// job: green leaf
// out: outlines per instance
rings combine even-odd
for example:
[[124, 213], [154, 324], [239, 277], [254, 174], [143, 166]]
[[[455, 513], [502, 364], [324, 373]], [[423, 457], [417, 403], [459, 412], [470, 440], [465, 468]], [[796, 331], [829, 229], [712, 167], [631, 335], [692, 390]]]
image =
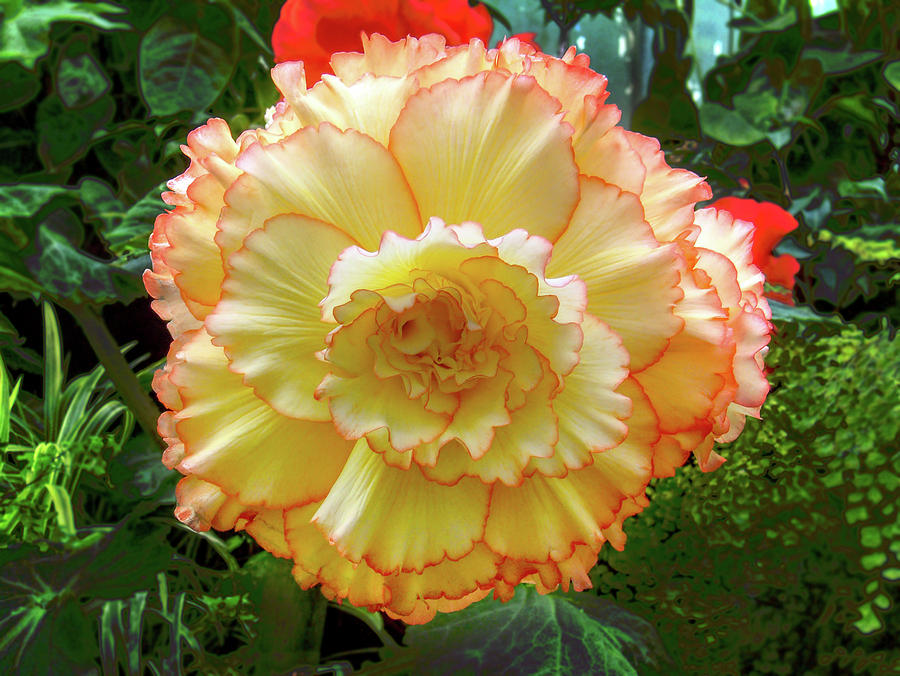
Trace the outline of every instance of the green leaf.
[[272, 56], [273, 52], [268, 40], [262, 37], [254, 24], [239, 8], [235, 6], [231, 0], [215, 0], [215, 1], [228, 7], [237, 26], [242, 31], [258, 46], [263, 53]]
[[758, 125], [775, 117], [779, 108], [779, 101], [770, 90], [758, 87], [756, 91], [750, 91], [737, 94], [733, 97], [735, 109], [746, 120], [754, 125]]
[[848, 45], [844, 50], [813, 47], [807, 47], [803, 50], [801, 58], [809, 58], [818, 60], [822, 65], [823, 71], [828, 74], [845, 73], [877, 61], [884, 56], [882, 52], [875, 50], [868, 50], [860, 52], [851, 52]]
[[886, 81], [896, 90], [900, 90], [900, 59], [889, 63], [884, 67], [883, 74]]
[[113, 501], [135, 502], [147, 500], [159, 503], [174, 503], [175, 485], [181, 475], [166, 468], [161, 461], [154, 440], [150, 440], [146, 435], [139, 435], [126, 443], [122, 451], [111, 459], [107, 472], [115, 490], [110, 497]]
[[106, 242], [111, 252], [118, 255], [129, 255], [137, 252], [146, 253], [149, 237], [153, 230], [155, 218], [166, 210], [167, 205], [161, 200], [160, 193], [167, 188], [164, 182], [152, 189], [125, 212], [122, 220], [112, 227], [105, 227], [100, 233]]
[[43, 162], [51, 169], [78, 158], [86, 153], [94, 133], [105, 126], [114, 117], [115, 105], [111, 97], [106, 95], [78, 110], [68, 110], [59, 96], [54, 95], [46, 98], [38, 106], [36, 123], [39, 139], [39, 153]]
[[3, 84], [3, 96], [0, 102], [0, 113], [21, 107], [35, 97], [41, 89], [41, 84], [36, 74], [27, 70], [17, 63], [12, 62], [0, 65], [0, 80]]
[[43, 355], [44, 359], [43, 382], [43, 403], [45, 434], [45, 439], [52, 439], [56, 438], [61, 420], [61, 402], [63, 395], [64, 375], [62, 367], [62, 349], [58, 319], [52, 304], [45, 301], [42, 305], [42, 310], [44, 330]]
[[33, 68], [37, 60], [46, 54], [50, 46], [49, 35], [51, 24], [58, 22], [74, 22], [85, 23], [107, 31], [128, 29], [130, 24], [112, 20], [107, 16], [127, 12], [124, 8], [114, 4], [105, 2], [85, 2], [73, 0], [51, 0], [39, 3], [28, 0], [16, 2], [7, 1], [2, 4], [4, 16], [0, 28], [0, 61], [17, 61], [27, 68]]
[[0, 217], [31, 217], [42, 207], [55, 197], [67, 194], [72, 194], [72, 190], [64, 186], [41, 184], [17, 184], [13, 185], [0, 185]]
[[303, 590], [298, 587], [291, 573], [292, 565], [290, 561], [276, 558], [267, 552], [261, 552], [250, 559], [244, 567], [242, 576], [243, 584], [259, 618], [255, 627], [257, 634], [251, 645], [244, 649], [241, 661], [247, 664], [253, 664], [258, 674], [289, 672], [300, 664], [317, 665], [327, 602], [318, 590]]
[[854, 197], [871, 198], [877, 195], [881, 197], [884, 201], [888, 201], [888, 195], [886, 191], [884, 178], [879, 176], [868, 179], [857, 181], [846, 179], [841, 180], [838, 184], [838, 192], [841, 197]]
[[116, 195], [112, 187], [104, 181], [92, 176], [87, 176], [80, 181], [77, 188], [78, 194], [87, 221], [99, 223], [97, 230], [102, 234], [106, 230], [114, 228], [121, 222], [125, 210], [123, 205]]
[[797, 23], [797, 13], [796, 9], [792, 8], [785, 12], [777, 14], [769, 20], [760, 20], [755, 17], [744, 18], [730, 22], [730, 24], [745, 33], [754, 33], [777, 32], [783, 31]]
[[815, 312], [811, 307], [803, 305], [797, 306], [788, 305], [775, 300], [769, 299], [773, 319], [777, 322], [787, 322], [802, 323], [811, 322], [840, 323], [840, 319], [835, 315], [822, 315]]
[[766, 132], [754, 126], [738, 112], [727, 108], [717, 103], [707, 102], [700, 107], [699, 116], [703, 133], [717, 140], [730, 145], [739, 146], [745, 146], [752, 145], [766, 139]]
[[655, 632], [649, 624], [613, 603], [588, 592], [568, 594], [540, 595], [531, 588], [520, 587], [511, 601], [504, 603], [486, 598], [462, 611], [438, 615], [428, 624], [409, 627], [404, 637], [409, 648], [384, 651], [389, 658], [372, 668], [372, 673], [452, 674], [465, 673], [520, 673], [550, 675], [556, 674], [629, 675], [643, 673], [649, 668], [657, 668], [667, 661]]
[[218, 97], [227, 82], [233, 66], [232, 58], [215, 43], [191, 30], [181, 23], [169, 17], [164, 17], [155, 23], [141, 41], [139, 55], [140, 90], [144, 100], [153, 115], [161, 116], [172, 115], [184, 110], [202, 111], [208, 108]]
[[100, 653], [91, 626], [78, 605], [82, 598], [97, 599], [129, 598], [137, 590], [151, 588], [157, 572], [169, 565], [173, 552], [165, 543], [163, 530], [147, 531], [135, 513], [135, 521], [104, 530], [97, 530], [75, 543], [74, 549], [47, 542], [43, 551], [36, 546], [16, 545], [0, 551], [0, 672], [14, 674], [85, 673], [85, 667], [93, 664], [93, 656]]
[[60, 227], [45, 223], [39, 227], [37, 235], [37, 255], [27, 260], [27, 264], [33, 276], [52, 295], [72, 299], [78, 302], [108, 303], [118, 301], [123, 293], [129, 293], [136, 282], [129, 283], [127, 278], [135, 276], [135, 271], [118, 269], [108, 261], [99, 260], [79, 249], [76, 241], [62, 232]]
[[56, 89], [65, 107], [70, 108], [80, 108], [95, 101], [103, 95], [110, 89], [111, 83], [107, 75], [90, 53], [80, 53], [61, 59], [58, 66], [56, 77]]

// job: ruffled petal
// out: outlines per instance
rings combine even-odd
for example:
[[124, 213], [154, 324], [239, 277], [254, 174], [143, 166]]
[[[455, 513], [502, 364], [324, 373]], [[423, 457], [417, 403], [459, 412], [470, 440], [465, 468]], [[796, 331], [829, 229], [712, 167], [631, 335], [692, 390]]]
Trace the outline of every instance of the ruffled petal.
[[369, 447], [365, 440], [359, 440], [337, 482], [312, 518], [344, 557], [355, 563], [364, 559], [371, 568], [382, 573], [421, 571], [446, 559], [458, 559], [469, 553], [482, 537], [490, 488], [475, 479], [464, 479], [451, 488], [429, 481], [416, 469], [405, 471], [388, 466]]
[[353, 129], [369, 136], [383, 145], [387, 145], [390, 132], [408, 98], [419, 89], [419, 83], [413, 78], [377, 78], [371, 74], [366, 74], [349, 85], [335, 77], [326, 75], [312, 89], [306, 90], [305, 79], [299, 77], [302, 64], [293, 62], [276, 65], [272, 72], [274, 82], [294, 113], [296, 128], [313, 127], [323, 122], [329, 122], [341, 130]]
[[285, 527], [288, 544], [295, 562], [294, 575], [300, 585], [307, 588], [320, 583], [326, 597], [340, 601], [346, 599], [354, 605], [376, 610], [383, 609], [392, 616], [408, 623], [422, 623], [433, 619], [435, 612], [451, 612], [462, 608], [484, 597], [489, 591], [501, 559], [482, 543], [476, 543], [470, 552], [457, 560], [446, 558], [434, 565], [425, 567], [421, 572], [395, 572], [385, 576], [371, 568], [365, 560], [354, 563], [343, 557], [311, 520], [319, 505], [312, 505], [286, 511]]
[[508, 557], [536, 563], [565, 560], [573, 555], [577, 545], [597, 546], [608, 538], [603, 530], [616, 523], [618, 513], [626, 499], [642, 496], [651, 475], [651, 448], [643, 444], [626, 442], [616, 448], [596, 455], [594, 465], [570, 472], [565, 479], [549, 478], [539, 475], [528, 478], [519, 487], [495, 486], [491, 495], [490, 512], [485, 529], [485, 542], [493, 551]]
[[176, 499], [177, 505], [174, 513], [177, 519], [194, 530], [201, 532], [214, 528], [218, 530], [246, 530], [263, 548], [279, 557], [288, 559], [290, 555], [284, 535], [284, 520], [282, 510], [262, 510], [242, 504], [234, 498], [227, 495], [217, 486], [190, 475], [181, 480], [176, 487]]
[[352, 445], [337, 434], [331, 424], [296, 420], [280, 415], [255, 396], [250, 388], [242, 384], [240, 376], [228, 370], [228, 362], [222, 349], [213, 345], [205, 331], [197, 331], [186, 343], [178, 355], [179, 362], [174, 366], [170, 377], [186, 407], [175, 414], [177, 433], [185, 448], [185, 456], [177, 468], [183, 472], [215, 484], [244, 504], [270, 508], [283, 508], [320, 499], [327, 494], [349, 455]]
[[676, 305], [676, 314], [686, 322], [684, 330], [672, 338], [668, 347], [659, 360], [634, 376], [651, 399], [652, 405], [660, 416], [661, 428], [664, 432], [672, 433], [697, 427], [711, 429], [714, 405], [717, 396], [730, 382], [735, 345], [732, 333], [727, 324], [727, 315], [715, 290], [709, 286], [708, 277], [686, 270], [681, 283], [686, 297]]
[[304, 128], [282, 141], [265, 145], [257, 143], [250, 146], [238, 157], [237, 166], [247, 173], [232, 184], [225, 197], [228, 207], [223, 211], [216, 240], [225, 259], [238, 249], [247, 235], [275, 215], [293, 213], [318, 219], [336, 226], [364, 248], [376, 248], [383, 233], [389, 230], [414, 238], [423, 228], [416, 205], [398, 165], [385, 148], [369, 137], [352, 130], [341, 131], [329, 123], [323, 123], [317, 127]]
[[424, 397], [410, 398], [399, 375], [382, 379], [375, 371], [375, 357], [366, 341], [376, 333], [376, 311], [370, 308], [352, 323], [333, 334], [327, 356], [332, 372], [327, 375], [316, 390], [316, 396], [327, 400], [334, 424], [339, 433], [347, 439], [357, 439], [372, 431], [385, 428], [389, 431], [390, 444], [397, 450], [407, 450], [436, 438], [446, 429], [451, 419], [450, 413], [428, 410]]
[[323, 322], [318, 304], [328, 292], [327, 278], [333, 262], [343, 250], [353, 244], [353, 240], [333, 226], [307, 217], [289, 214], [275, 217], [245, 239], [243, 247], [230, 257], [228, 275], [223, 286], [222, 299], [205, 322], [215, 344], [224, 347], [234, 370], [244, 376], [244, 382], [253, 388], [256, 394], [280, 413], [289, 417], [323, 421], [330, 420], [327, 404], [314, 398], [314, 391], [328, 371], [328, 366], [316, 358], [316, 353], [325, 348], [325, 336], [335, 325]]
[[[606, 450], [619, 444], [626, 436], [629, 427], [623, 421], [632, 414], [632, 406], [628, 397], [615, 391], [627, 376], [628, 355], [615, 333], [593, 316], [587, 314], [581, 326], [585, 336], [584, 345], [579, 354], [579, 364], [565, 380], [565, 387], [553, 400], [553, 409], [558, 417], [559, 437], [552, 459], [534, 459], [531, 464], [545, 475], [559, 476], [569, 469], [578, 469], [593, 462], [593, 453]], [[555, 469], [549, 471], [552, 461]]]
[[672, 168], [666, 163], [665, 155], [656, 139], [631, 132], [625, 132], [631, 147], [639, 154], [646, 169], [646, 175], [640, 195], [645, 212], [645, 217], [652, 227], [655, 235], [661, 241], [671, 241], [692, 225], [694, 208], [697, 202], [712, 198], [711, 190], [704, 179], [686, 170]]
[[608, 324], [621, 338], [630, 355], [632, 370], [639, 370], [656, 360], [665, 348], [670, 338], [681, 329], [683, 322], [674, 315], [674, 305], [683, 296], [678, 286], [677, 250], [672, 246], [660, 246], [645, 221], [638, 198], [598, 179], [582, 176], [581, 181], [581, 199], [568, 228], [555, 244], [548, 268], [548, 275], [577, 274], [587, 286], [587, 310]]
[[449, 223], [480, 222], [487, 237], [496, 237], [521, 226], [552, 241], [564, 228], [578, 199], [577, 171], [570, 141], [572, 127], [562, 122], [558, 102], [544, 92], [530, 76], [505, 77], [499, 73], [481, 73], [462, 80], [446, 80], [411, 96], [392, 131], [389, 148], [401, 164], [425, 219], [436, 215]]

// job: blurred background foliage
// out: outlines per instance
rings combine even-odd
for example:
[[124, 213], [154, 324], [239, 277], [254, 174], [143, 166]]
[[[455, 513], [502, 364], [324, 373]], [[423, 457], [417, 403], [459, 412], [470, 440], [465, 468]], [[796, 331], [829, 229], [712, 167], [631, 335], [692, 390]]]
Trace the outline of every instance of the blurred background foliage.
[[626, 524], [626, 551], [605, 550], [593, 575], [596, 592], [538, 597], [522, 589], [506, 606], [487, 600], [416, 629], [298, 590], [284, 561], [275, 560], [242, 534], [193, 534], [172, 517], [175, 477], [158, 461], [148, 380], [169, 345], [164, 327], [149, 311], [140, 280], [162, 184], [186, 166], [179, 147], [188, 132], [211, 116], [223, 117], [235, 131], [262, 123], [264, 109], [274, 102], [269, 37], [281, 3], [258, 0], [126, 0], [119, 2], [0, 0], [0, 370], [0, 672], [23, 674], [209, 674], [348, 673], [364, 664], [371, 673], [431, 673], [443, 655], [465, 655], [470, 671], [519, 670], [582, 673], [898, 673], [900, 428], [898, 326], [900, 118], [900, 7], [886, 0], [491, 0], [496, 39], [529, 31], [549, 54], [574, 43], [608, 79], [627, 126], [660, 139], [671, 163], [707, 176], [717, 197], [732, 195], [777, 203], [796, 216], [801, 226], [777, 249], [801, 260], [794, 307], [778, 305], [770, 362], [773, 388], [759, 424], [752, 420], [739, 440], [721, 450], [729, 463], [707, 475], [690, 465], [651, 486], [651, 506]]

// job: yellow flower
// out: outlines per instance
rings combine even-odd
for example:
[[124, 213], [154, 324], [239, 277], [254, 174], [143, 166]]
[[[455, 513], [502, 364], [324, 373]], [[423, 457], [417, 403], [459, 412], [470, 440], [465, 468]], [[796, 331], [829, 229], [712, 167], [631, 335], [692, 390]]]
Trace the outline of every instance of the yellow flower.
[[560, 60], [512, 40], [491, 51], [477, 41], [449, 49], [437, 35], [393, 43], [373, 34], [361, 54], [335, 54], [332, 75], [307, 90], [301, 62], [276, 65], [272, 76], [283, 96], [264, 127], [233, 137], [224, 121], [215, 119], [190, 134], [184, 150], [192, 162], [164, 197], [175, 209], [158, 217], [151, 241], [154, 268], [144, 276], [175, 341], [153, 387], [168, 411], [159, 418], [167, 465], [187, 475], [178, 486], [176, 517], [195, 528], [244, 529], [274, 555], [293, 558], [295, 578], [304, 588], [319, 584], [327, 596], [419, 623], [490, 594], [508, 600], [522, 581], [542, 590], [590, 587], [588, 574], [603, 543], [624, 547], [623, 520], [646, 506], [645, 487], [652, 477], [670, 475], [693, 453], [704, 470], [721, 464], [712, 442], [737, 437], [746, 414], [757, 416], [768, 389], [761, 361], [770, 328], [762, 276], [750, 261], [752, 229], [715, 210], [695, 211], [695, 204], [712, 196], [701, 177], [668, 167], [656, 141], [618, 128], [619, 109], [606, 103], [606, 80], [572, 49]]

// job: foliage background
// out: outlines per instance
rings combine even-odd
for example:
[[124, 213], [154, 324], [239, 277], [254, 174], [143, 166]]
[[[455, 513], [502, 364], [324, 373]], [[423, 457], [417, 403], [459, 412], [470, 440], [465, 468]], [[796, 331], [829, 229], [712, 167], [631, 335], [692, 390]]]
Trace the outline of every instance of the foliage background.
[[651, 507], [628, 522], [626, 551], [604, 550], [593, 576], [596, 592], [542, 597], [521, 590], [509, 605], [486, 601], [416, 629], [297, 590], [283, 561], [275, 560], [242, 534], [193, 534], [172, 517], [174, 477], [161, 466], [152, 429], [156, 410], [132, 391], [147, 391], [152, 370], [167, 349], [168, 335], [149, 309], [140, 280], [161, 184], [185, 167], [179, 147], [188, 131], [215, 114], [237, 130], [262, 123], [262, 111], [275, 101], [268, 41], [279, 3], [256, 0], [125, 0], [121, 2], [2, 0], [0, 6], [0, 407], [0, 671], [20, 674], [347, 673], [364, 665], [369, 673], [435, 673], [442, 663], [453, 670], [564, 673], [898, 673], [900, 451], [898, 253], [900, 56], [896, 33], [900, 11], [891, 1], [847, 0], [813, 5], [797, 0], [627, 0], [495, 0], [496, 36], [534, 30], [545, 52], [576, 43], [610, 79], [610, 89], [630, 128], [659, 137], [672, 163], [708, 176], [717, 197], [731, 194], [776, 202], [798, 217], [800, 228], [778, 249], [801, 259], [795, 307], [777, 306], [771, 393], [762, 420], [723, 451], [729, 463], [711, 475], [689, 466], [653, 485]]

